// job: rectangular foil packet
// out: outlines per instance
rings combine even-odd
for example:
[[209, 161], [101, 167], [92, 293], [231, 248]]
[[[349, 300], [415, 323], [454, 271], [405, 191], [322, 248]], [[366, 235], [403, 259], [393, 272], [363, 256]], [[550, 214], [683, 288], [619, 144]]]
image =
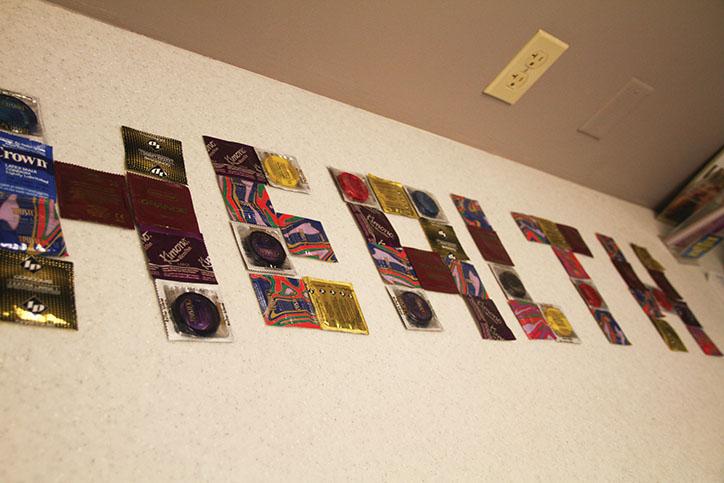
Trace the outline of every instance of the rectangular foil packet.
[[187, 180], [182, 149], [182, 143], [178, 140], [122, 126], [122, 134], [125, 152], [126, 170], [176, 183], [186, 184]]
[[535, 340], [557, 340], [557, 337], [546, 321], [538, 306], [534, 303], [515, 300], [509, 300], [508, 303], [511, 309], [518, 320], [528, 339]]
[[220, 176], [226, 176], [239, 178], [258, 183], [266, 184], [267, 180], [262, 167], [261, 162], [254, 147], [236, 142], [228, 141], [208, 136], [203, 136], [205, 146], [213, 167], [216, 174]]
[[437, 199], [430, 191], [422, 190], [408, 186], [404, 187], [417, 212], [419, 217], [429, 219], [433, 221], [448, 224], [448, 220]]
[[273, 227], [277, 226], [277, 216], [268, 193], [264, 184], [227, 176], [217, 176], [217, 181], [230, 219], [236, 221], [252, 224]]
[[263, 274], [257, 274], [251, 273], [250, 279], [266, 325], [281, 327], [295, 327], [321, 329], [313, 306], [308, 294], [306, 286], [303, 280], [279, 275]]
[[475, 297], [485, 299], [489, 298], [481, 279], [474, 266], [470, 263], [463, 261], [451, 259], [446, 259], [445, 261], [449, 269], [457, 287], [458, 291], [461, 295]]
[[388, 286], [387, 290], [400, 317], [404, 325], [407, 330], [427, 331], [440, 332], [443, 328], [438, 319], [424, 291], [419, 289], [413, 289], [394, 286]]
[[23, 94], [3, 89], [0, 89], [0, 130], [5, 131], [23, 136], [31, 136], [42, 141], [43, 133], [39, 103], [37, 99], [28, 95]]
[[69, 262], [0, 250], [0, 320], [22, 324], [71, 329], [78, 329], [74, 292], [73, 265]]
[[0, 248], [45, 256], [64, 256], [68, 255], [55, 203], [52, 199], [47, 198], [29, 197], [0, 191]]
[[536, 218], [525, 214], [515, 212], [511, 212], [511, 215], [526, 239], [526, 240], [539, 243], [550, 244], [542, 228], [540, 227]]
[[130, 229], [134, 228], [132, 214], [130, 208], [128, 191], [125, 179], [122, 175], [108, 173], [66, 163], [56, 162], [55, 167], [58, 192], [58, 205], [64, 218], [93, 222]]
[[6, 133], [0, 133], [0, 190], [23, 195], [44, 198], [49, 198], [55, 201], [57, 197], [56, 191], [55, 172], [53, 157], [53, 148], [48, 145], [22, 137]]
[[667, 321], [656, 317], [649, 317], [652, 323], [663, 340], [671, 351], [684, 352], [688, 352], [685, 346], [679, 336]]
[[303, 277], [304, 281], [322, 329], [324, 330], [365, 334], [369, 333], [367, 325], [352, 285], [348, 283], [325, 280], [308, 277]]
[[439, 254], [435, 252], [416, 249], [408, 247], [403, 247], [406, 253], [422, 288], [432, 291], [455, 294], [458, 294], [458, 289], [452, 276], [447, 266]]
[[384, 212], [392, 214], [396, 214], [412, 218], [418, 218], [417, 212], [411, 202], [404, 187], [401, 183], [389, 180], [368, 174], [367, 179], [371, 186]]
[[611, 313], [605, 310], [589, 308], [589, 310], [607, 339], [611, 344], [624, 345], [631, 345], [630, 341], [626, 337], [622, 329]]
[[195, 284], [158, 279], [154, 282], [167, 336], [170, 341], [232, 342], [233, 338], [226, 310], [217, 287], [213, 285]]
[[138, 225], [161, 227], [176, 231], [192, 233], [200, 233], [198, 222], [196, 217], [190, 192], [186, 186], [128, 173], [127, 180], [136, 223]]
[[310, 193], [310, 187], [308, 181], [297, 160], [294, 156], [258, 149], [256, 151], [261, 162], [268, 183], [275, 187], [291, 191], [306, 193]]
[[571, 250], [571, 247], [563, 234], [559, 229], [556, 223], [544, 218], [538, 217], [534, 217], [538, 225], [542, 230], [550, 244], [566, 250]]
[[140, 225], [139, 230], [140, 236], [147, 259], [147, 266], [150, 274], [153, 278], [198, 283], [217, 284], [210, 257], [201, 234], [177, 232], [156, 227]]

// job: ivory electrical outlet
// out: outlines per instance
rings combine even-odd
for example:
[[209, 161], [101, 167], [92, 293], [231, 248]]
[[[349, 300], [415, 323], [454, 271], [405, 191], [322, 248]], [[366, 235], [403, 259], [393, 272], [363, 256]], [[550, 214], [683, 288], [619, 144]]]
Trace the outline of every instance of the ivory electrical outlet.
[[484, 90], [485, 94], [495, 97], [513, 105], [535, 83], [570, 45], [542, 30], [539, 30], [525, 45], [503, 70]]

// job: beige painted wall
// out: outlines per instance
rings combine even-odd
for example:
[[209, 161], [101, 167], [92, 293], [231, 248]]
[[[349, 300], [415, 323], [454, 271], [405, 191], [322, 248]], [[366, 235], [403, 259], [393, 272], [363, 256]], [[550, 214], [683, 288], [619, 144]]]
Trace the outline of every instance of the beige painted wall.
[[[678, 265], [655, 236], [658, 228], [649, 211], [494, 156], [318, 96], [102, 24], [37, 1], [3, 0], [1, 86], [39, 95], [48, 139], [60, 160], [122, 172], [121, 124], [182, 139], [196, 209], [232, 320], [236, 341], [232, 344], [172, 344], [165, 341], [160, 315], [136, 233], [69, 220], [62, 222], [75, 267], [80, 329], [77, 333], [0, 324], [0, 480], [117, 480], [282, 479], [543, 479], [720, 480], [724, 471], [723, 359], [704, 357], [677, 318], [668, 317], [691, 352], [669, 353], [629, 293], [593, 235], [598, 230], [617, 238], [642, 278], [645, 274], [626, 243], [635, 242], [649, 247], [718, 345], [724, 347], [724, 302], [696, 268]], [[280, 149], [299, 156], [313, 188], [311, 196], [271, 190], [276, 209], [320, 219], [326, 226], [341, 263], [335, 265], [299, 260], [297, 266], [303, 274], [353, 282], [372, 333], [368, 337], [265, 327], [232, 235], [201, 139], [203, 133]], [[511, 343], [482, 341], [460, 297], [433, 293], [430, 297], [446, 331], [437, 335], [404, 331], [352, 220], [325, 170], [328, 165], [375, 173], [431, 190], [437, 195], [518, 341]], [[480, 199], [536, 300], [561, 304], [583, 341], [581, 346], [527, 341], [449, 200], [450, 191]], [[533, 213], [578, 227], [596, 255], [583, 262], [634, 346], [609, 346], [549, 248], [525, 242], [509, 215], [511, 210]], [[428, 245], [415, 221], [395, 217], [393, 222], [405, 243], [423, 249]]]

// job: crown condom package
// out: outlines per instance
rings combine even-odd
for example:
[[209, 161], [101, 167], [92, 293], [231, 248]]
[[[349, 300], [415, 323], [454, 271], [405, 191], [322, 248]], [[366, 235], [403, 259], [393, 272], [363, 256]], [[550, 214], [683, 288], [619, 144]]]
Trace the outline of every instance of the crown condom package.
[[0, 189], [27, 196], [46, 198], [56, 200], [56, 189], [53, 159], [53, 150], [51, 146], [7, 133], [0, 133]]
[[157, 294], [169, 341], [193, 341], [232, 342], [232, 337], [230, 326], [223, 302], [216, 286], [187, 283], [163, 280], [155, 280]]
[[73, 265], [69, 262], [43, 258], [0, 250], [0, 320], [23, 324], [72, 329], [77, 329], [77, 320], [73, 287]]
[[55, 203], [52, 199], [19, 195], [0, 191], [0, 248], [47, 256], [64, 256], [68, 255]]

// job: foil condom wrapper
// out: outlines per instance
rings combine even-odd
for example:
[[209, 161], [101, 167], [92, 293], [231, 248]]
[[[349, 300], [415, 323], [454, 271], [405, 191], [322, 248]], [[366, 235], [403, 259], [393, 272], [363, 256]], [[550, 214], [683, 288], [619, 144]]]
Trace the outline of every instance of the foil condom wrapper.
[[426, 218], [437, 222], [448, 223], [447, 217], [443, 211], [437, 199], [431, 192], [415, 188], [408, 186], [404, 186], [418, 213], [421, 218]]
[[36, 98], [23, 94], [3, 89], [0, 89], [0, 130], [1, 130], [24, 136], [31, 136], [42, 140], [43, 134], [43, 129], [41, 121], [39, 102]]
[[268, 183], [275, 187], [291, 191], [306, 193], [310, 193], [310, 187], [307, 179], [296, 158], [292, 156], [264, 150], [257, 149], [256, 152], [260, 160], [267, 179]]
[[308, 293], [314, 307], [320, 326], [323, 330], [364, 334], [369, 334], [367, 325], [352, 284], [348, 283], [319, 279], [304, 276], [303, 280], [307, 288]]
[[387, 286], [387, 290], [398, 313], [406, 329], [410, 330], [425, 331], [433, 331], [438, 332], [444, 330], [438, 319], [424, 291], [423, 290], [406, 288], [394, 286]]
[[233, 338], [229, 321], [222, 299], [217, 287], [213, 285], [195, 284], [157, 279], [155, 283], [157, 295], [168, 339], [172, 341], [190, 341], [231, 342]]
[[0, 250], [0, 320], [22, 324], [71, 329], [78, 329], [74, 293], [73, 264], [69, 262]]
[[152, 177], [186, 185], [187, 181], [181, 141], [174, 139], [122, 126], [122, 134], [125, 150], [126, 170]]
[[251, 225], [239, 222], [230, 221], [230, 225], [236, 239], [238, 247], [248, 270], [258, 272], [293, 276], [297, 273], [290, 259], [290, 254], [282, 233], [279, 228], [267, 227], [256, 225]]
[[354, 172], [345, 171], [330, 167], [329, 170], [343, 198], [346, 202], [373, 208], [381, 208], [370, 185], [365, 175]]

